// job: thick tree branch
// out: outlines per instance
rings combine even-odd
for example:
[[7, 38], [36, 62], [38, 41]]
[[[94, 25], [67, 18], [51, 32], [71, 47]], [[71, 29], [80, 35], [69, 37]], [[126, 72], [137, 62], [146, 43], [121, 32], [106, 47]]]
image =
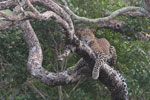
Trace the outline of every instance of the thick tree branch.
[[112, 20], [108, 21], [104, 23], [98, 23], [98, 28], [107, 28], [115, 30], [122, 30], [124, 28], [125, 24], [125, 22], [116, 20]]
[[44, 83], [48, 84], [46, 85], [55, 86], [60, 85], [67, 84], [71, 82], [79, 80], [77, 79], [79, 78], [75, 75], [76, 76], [75, 78], [73, 74], [71, 77], [68, 73], [68, 71], [57, 73], [53, 73], [49, 72], [42, 67], [42, 63], [43, 57], [41, 48], [38, 40], [29, 22], [30, 21], [26, 21], [26, 22], [21, 23], [21, 28], [24, 34], [25, 41], [26, 41], [29, 47], [29, 56], [27, 66], [28, 69], [31, 74], [32, 75], [36, 78], [37, 78]]
[[[10, 7], [12, 6], [8, 4], [13, 4], [14, 3], [13, 7], [12, 7], [14, 10], [12, 14], [14, 16], [18, 15], [21, 11], [21, 7], [25, 5], [25, 1], [24, 1], [20, 3], [18, 4], [20, 5], [17, 5], [16, 0], [8, 0], [3, 2], [5, 2], [4, 6], [2, 1], [1, 3], [0, 1], [0, 10], [2, 10], [8, 8], [12, 8]], [[13, 24], [13, 23], [9, 21], [5, 21], [5, 23], [4, 21], [2, 25], [0, 25], [0, 30], [3, 30], [9, 28], [9, 26]], [[1, 12], [1, 14], [7, 17], [7, 16], [10, 17], [6, 14]], [[2, 19], [5, 20], [7, 19]], [[13, 2], [12, 3], [12, 1], [13, 1]], [[12, 10], [13, 9], [11, 9], [11, 10]]]
[[[24, 36], [27, 43], [29, 47], [29, 57], [27, 66], [29, 71], [33, 76], [37, 78], [41, 81], [51, 86], [54, 86], [67, 84], [78, 81], [83, 78], [87, 75], [91, 75], [91, 70], [95, 60], [94, 60], [92, 51], [85, 45], [81, 42], [76, 44], [76, 42], [74, 42], [77, 47], [76, 52], [82, 56], [87, 61], [89, 65], [87, 65], [87, 63], [81, 59], [76, 65], [63, 72], [58, 73], [54, 73], [46, 71], [42, 66], [42, 53], [41, 48], [39, 44], [39, 42], [32, 28], [29, 23], [30, 22], [24, 22], [26, 23], [22, 23], [21, 27], [24, 33]], [[127, 100], [127, 96], [126, 89], [124, 86], [124, 85], [126, 86], [127, 85], [123, 83], [122, 79], [117, 75], [118, 73], [114, 71], [111, 67], [106, 64], [102, 67], [102, 73], [104, 69], [105, 70], [104, 73], [109, 76], [106, 77], [104, 74], [105, 79], [104, 79], [106, 83], [105, 84], [109, 85], [112, 84], [109, 88], [112, 93], [112, 94], [116, 94], [113, 92], [118, 92], [122, 96], [118, 96], [112, 95], [113, 96], [112, 99], [115, 100], [118, 98], [122, 98], [119, 100]], [[110, 69], [112, 70], [107, 70]], [[112, 76], [111, 78], [109, 77]], [[110, 79], [109, 81], [107, 80]], [[109, 83], [106, 82], [111, 82]], [[90, 67], [87, 67], [88, 66]], [[106, 72], [108, 73], [105, 73]], [[123, 89], [120, 89], [121, 88]]]
[[70, 45], [68, 45], [64, 51], [64, 53], [58, 56], [58, 60], [61, 61], [62, 61], [69, 56], [70, 53], [75, 51], [76, 48]]
[[82, 17], [78, 16], [71, 11], [68, 7], [65, 8], [68, 13], [75, 19], [78, 21], [82, 22], [95, 23], [103, 23], [109, 21], [118, 16], [124, 13], [131, 11], [139, 11], [147, 15], [149, 15], [147, 11], [144, 9], [140, 7], [134, 7], [130, 6], [132, 7], [125, 7], [115, 11], [110, 14], [109, 16], [101, 18], [91, 19], [84, 17]]
[[[120, 15], [125, 16], [138, 17], [146, 17], [147, 15], [146, 14], [139, 11], [129, 11]], [[103, 13], [101, 14], [100, 12], [100, 15], [106, 17], [106, 16], [110, 16], [112, 14], [110, 13]]]
[[[65, 1], [66, 0], [61, 0], [64, 2], [65, 2], [65, 7], [64, 5], [65, 11], [66, 9], [68, 13], [74, 18], [82, 22], [82, 21], [92, 23], [90, 22], [95, 23], [103, 23], [101, 22], [106, 23], [104, 22], [109, 23], [107, 22], [112, 23], [108, 21], [112, 20], [111, 19], [121, 14], [127, 14], [133, 16], [137, 16], [148, 15], [148, 12], [142, 8], [138, 7], [126, 7], [121, 9], [114, 12], [108, 16], [103, 18], [91, 19], [90, 19], [83, 17], [78, 16], [71, 11], [68, 7], [66, 2]], [[60, 7], [57, 5], [59, 4], [57, 4], [51, 0], [45, 1], [47, 0], [30, 0], [31, 2], [40, 6], [42, 6], [52, 10], [60, 16], [65, 19], [66, 19], [67, 23], [68, 21], [71, 26], [72, 29], [73, 27], [73, 26], [72, 22], [69, 17], [67, 13]], [[9, 2], [9, 0], [5, 3], [7, 3], [7, 5], [9, 5], [8, 7], [10, 6], [11, 8], [10, 2], [14, 7], [17, 3], [14, 1], [15, 2], [11, 2], [11, 0]], [[3, 5], [4, 7], [0, 9], [4, 9], [5, 8], [6, 10], [7, 6]], [[72, 33], [74, 33], [73, 31]], [[54, 8], [56, 9], [53, 9]]]
[[77, 15], [72, 11], [70, 9], [66, 1], [65, 0], [61, 0], [64, 4], [64, 6], [60, 5], [61, 6], [70, 14], [70, 16], [78, 21], [82, 22], [95, 23], [102, 23], [107, 22], [118, 16], [128, 12], [135, 11], [137, 11], [148, 16], [150, 15], [148, 11], [147, 12], [144, 8], [138, 7], [130, 6], [119, 9], [111, 13], [109, 16], [101, 18], [92, 19], [84, 17], [81, 17]]
[[[1, 15], [7, 19], [15, 21], [16, 19], [23, 20], [24, 18], [29, 19], [32, 18], [42, 20], [47, 20], [51, 18], [54, 18], [58, 24], [59, 23], [66, 31], [66, 36], [70, 38], [69, 41], [72, 46], [76, 48], [75, 52], [82, 57], [83, 57], [76, 65], [70, 68], [65, 71], [57, 73], [49, 72], [45, 69], [42, 66], [43, 56], [39, 41], [29, 21], [22, 21], [20, 22], [20, 26], [23, 32], [24, 36], [24, 38], [29, 48], [29, 55], [27, 64], [27, 68], [31, 75], [38, 79], [42, 82], [50, 86], [54, 86], [63, 85], [75, 82], [81, 80], [81, 79], [91, 75], [91, 71], [95, 63], [96, 58], [94, 53], [89, 46], [88, 46], [84, 43], [78, 39], [74, 33], [74, 29], [72, 21], [69, 15], [58, 5], [53, 1], [51, 0], [31, 0], [31, 4], [28, 0], [28, 5], [32, 12], [28, 12], [24, 13], [26, 15], [22, 15], [23, 19], [22, 17], [16, 15], [17, 19], [12, 16], [6, 16], [5, 14], [1, 13]], [[126, 86], [126, 84], [122, 78], [118, 74], [118, 73], [109, 66], [106, 64], [104, 64], [101, 69], [99, 80], [104, 84], [107, 86], [110, 91], [112, 96], [112, 100], [128, 100]], [[33, 1], [36, 4], [42, 5], [52, 10], [53, 11], [47, 11], [41, 14], [36, 11], [32, 5]], [[116, 11], [115, 15], [111, 15], [111, 17], [116, 17], [118, 13]], [[108, 19], [110, 19], [109, 16]]]
[[26, 2], [31, 11], [35, 14], [40, 14], [36, 8], [33, 8], [35, 7], [31, 4], [30, 0], [26, 0], [28, 1]]
[[106, 66], [102, 68], [100, 74], [99, 80], [104, 84], [105, 84], [111, 93], [111, 99], [114, 100], [128, 100], [128, 95], [127, 84], [126, 84], [124, 79], [118, 72], [111, 68], [107, 65], [104, 65]]

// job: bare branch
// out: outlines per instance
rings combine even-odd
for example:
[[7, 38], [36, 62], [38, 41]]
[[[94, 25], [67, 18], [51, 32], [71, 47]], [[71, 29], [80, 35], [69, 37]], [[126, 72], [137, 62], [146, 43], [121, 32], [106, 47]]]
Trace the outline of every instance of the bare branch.
[[[69, 36], [68, 40], [69, 42], [72, 38], [73, 39], [74, 30], [74, 26], [72, 20], [71, 20], [69, 15], [56, 3], [52, 0], [30, 0], [31, 3], [38, 4], [36, 5], [42, 6], [48, 9], [53, 11], [54, 12], [58, 15], [62, 17], [62, 18], [66, 20], [70, 27], [69, 27], [71, 31], [72, 31], [70, 35], [72, 36]], [[16, 6], [18, 3], [17, 4], [16, 0], [9, 0], [11, 1], [6, 1], [5, 4], [1, 4], [0, 2], [0, 10], [9, 8], [10, 7]], [[19, 20], [25, 19], [25, 18], [19, 18]], [[31, 5], [30, 7], [32, 8]], [[26, 20], [27, 19], [29, 18], [26, 18]], [[2, 6], [4, 7], [1, 7]]]
[[[94, 63], [94, 61], [93, 59], [89, 59], [89, 56], [87, 56], [91, 53], [88, 51], [89, 54], [88, 55], [84, 53], [83, 54], [84, 49], [83, 45], [79, 46], [76, 52], [84, 57], [84, 58], [88, 63], [90, 65], [87, 65], [87, 63], [81, 59], [76, 65], [63, 72], [58, 73], [54, 73], [46, 71], [42, 66], [42, 53], [41, 48], [39, 44], [39, 42], [35, 34], [33, 34], [34, 32], [29, 23], [30, 22], [25, 22], [21, 24], [22, 31], [23, 29], [25, 39], [29, 47], [29, 57], [27, 65], [29, 72], [36, 78], [37, 78], [44, 83], [45, 83], [50, 86], [64, 85], [67, 84], [78, 81], [83, 78], [87, 75], [91, 75], [91, 69]], [[117, 72], [115, 71], [109, 66], [105, 64], [101, 69], [103, 73], [100, 72], [100, 76], [103, 76], [99, 79], [101, 80], [106, 84], [112, 93], [112, 94], [116, 94], [113, 92], [116, 92], [120, 94], [121, 95], [114, 95], [111, 97], [115, 99], [112, 100], [116, 100], [116, 98], [122, 98], [118, 100], [128, 100], [126, 99], [127, 97], [126, 88], [123, 87], [127, 85], [124, 83], [123, 82], [117, 74]], [[82, 49], [79, 49], [79, 47], [82, 48]], [[107, 78], [105, 77], [106, 75], [107, 77]], [[101, 78], [104, 77], [106, 78]], [[116, 87], [115, 89], [113, 88]], [[83, 51], [81, 50], [83, 49]]]
[[135, 7], [129, 6], [131, 7], [125, 7], [117, 10], [111, 13], [109, 16], [101, 18], [91, 19], [85, 17], [81, 17], [72, 12], [68, 7], [64, 6], [65, 10], [72, 16], [72, 18], [76, 19], [76, 20], [81, 22], [96, 23], [100, 23], [104, 22], [102, 23], [109, 21], [118, 16], [124, 13], [131, 11], [139, 11], [149, 16], [149, 13], [143, 8], [139, 7]]
[[65, 49], [64, 53], [62, 55], [58, 56], [58, 60], [61, 61], [63, 61], [67, 56], [68, 58], [68, 56], [71, 52], [71, 50], [69, 49]]
[[26, 19], [27, 18], [23, 18], [20, 16], [14, 16], [6, 14], [7, 13], [0, 12], [0, 16], [6, 18], [2, 20], [9, 21], [18, 21]]
[[13, 21], [21, 21], [31, 19], [32, 19], [47, 20], [52, 17], [54, 17], [58, 23], [62, 23], [60, 24], [64, 25], [65, 28], [69, 28], [69, 25], [66, 23], [68, 22], [66, 22], [59, 16], [53, 12], [51, 11], [47, 11], [42, 14], [35, 14], [31, 12], [25, 12], [25, 15], [17, 16], [13, 15], [13, 16], [6, 14], [2, 12], [0, 12], [0, 16], [4, 17], [6, 19], [4, 20]]
[[65, 84], [69, 83], [72, 79], [73, 78], [69, 76], [67, 72], [61, 73], [51, 73], [47, 71], [42, 67], [42, 63], [43, 57], [41, 48], [38, 40], [29, 22], [30, 21], [26, 21], [21, 24], [22, 31], [24, 32], [24, 37], [29, 47], [29, 57], [27, 65], [29, 72], [35, 77], [39, 79], [43, 82], [51, 86], [53, 86]]
[[139, 11], [130, 11], [123, 14], [125, 16], [138, 17], [138, 16], [141, 17], [146, 17], [148, 15], [145, 13], [143, 13]]
[[[21, 6], [22, 8], [25, 4], [25, 1], [21, 2], [20, 1], [18, 6], [16, 0], [6, 0], [8, 1], [0, 2], [0, 10], [7, 9], [7, 8], [11, 8], [11, 5], [8, 4], [12, 4], [13, 5], [12, 8], [14, 9], [12, 15], [13, 16], [10, 16], [2, 12], [1, 13], [2, 16], [6, 18], [0, 19], [1, 20], [8, 20], [10, 21], [3, 21], [3, 23], [0, 27], [0, 30], [5, 30], [3, 29], [9, 28], [10, 25], [12, 25], [12, 21], [11, 23], [10, 20], [13, 21], [10, 19], [14, 19], [14, 20], [17, 18], [13, 18], [17, 16], [15, 15], [19, 15], [17, 14], [21, 12]], [[3, 4], [4, 3], [6, 4]], [[18, 19], [18, 16], [17, 17]]]
[[58, 60], [62, 61], [67, 57], [68, 57], [70, 53], [75, 51], [75, 47], [74, 47], [70, 45], [68, 45], [66, 49], [65, 49], [63, 54], [58, 56]]
[[78, 21], [82, 22], [95, 23], [102, 23], [107, 22], [120, 15], [125, 13], [133, 11], [137, 11], [141, 13], [149, 16], [150, 15], [144, 8], [131, 6], [122, 8], [115, 11], [110, 14], [109, 16], [101, 18], [91, 19], [85, 17], [81, 17], [77, 15], [72, 11], [70, 10], [68, 5], [66, 1], [65, 0], [61, 0], [64, 4], [64, 6], [60, 5], [61, 6], [70, 14], [70, 16]]
[[32, 4], [31, 4], [30, 0], [27, 0], [27, 4], [31, 11], [36, 14], [40, 14], [37, 9], [36, 10]]

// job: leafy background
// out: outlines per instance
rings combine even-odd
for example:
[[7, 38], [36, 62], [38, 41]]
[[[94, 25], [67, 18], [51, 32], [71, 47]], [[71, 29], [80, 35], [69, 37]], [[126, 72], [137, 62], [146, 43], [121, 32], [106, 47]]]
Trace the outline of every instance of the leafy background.
[[[78, 83], [76, 83], [64, 86], [54, 87], [50, 87], [38, 81], [33, 79], [27, 71], [26, 65], [28, 54], [28, 48], [23, 38], [23, 35], [20, 29], [10, 28], [12, 29], [2, 31], [0, 35], [0, 99], [3, 100], [61, 100], [62, 97], [65, 100], [110, 100], [109, 92], [105, 86], [98, 81], [94, 81], [90, 78], [82, 80]], [[137, 32], [143, 31], [149, 33], [150, 24], [150, 20], [144, 16], [144, 18], [138, 17], [135, 18], [131, 17], [120, 16], [114, 19], [126, 22], [126, 26], [122, 32], [118, 32], [108, 29], [103, 29], [96, 31], [95, 35], [99, 38], [103, 37], [109, 40], [112, 45], [114, 45], [117, 51], [118, 58], [117, 63], [115, 69], [120, 71], [120, 72], [125, 78], [128, 85], [129, 95], [132, 100], [150, 100], [150, 86], [149, 88], [150, 80], [150, 69], [150, 42], [137, 40], [135, 36]], [[63, 31], [61, 27], [53, 21], [41, 22], [33, 20], [32, 23], [34, 29], [40, 41], [44, 56], [43, 66], [48, 70], [56, 72], [65, 70], [67, 68], [74, 65], [80, 58], [77, 54], [71, 54], [65, 61], [61, 62], [57, 62], [57, 56], [64, 51], [65, 44], [64, 37], [62, 34]], [[105, 13], [110, 13], [120, 8], [127, 6], [143, 6], [141, 0], [94, 0], [67, 0], [71, 9], [79, 16], [84, 16], [90, 18], [96, 18]], [[97, 26], [90, 25], [85, 23], [85, 25], [95, 28]], [[43, 8], [37, 7], [41, 12], [45, 10]], [[33, 81], [28, 81], [31, 79]], [[97, 33], [101, 33], [100, 35]]]

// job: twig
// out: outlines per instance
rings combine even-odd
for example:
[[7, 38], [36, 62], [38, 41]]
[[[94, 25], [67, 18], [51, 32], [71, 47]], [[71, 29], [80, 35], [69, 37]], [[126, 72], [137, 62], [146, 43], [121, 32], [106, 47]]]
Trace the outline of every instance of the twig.
[[71, 52], [71, 50], [67, 48], [68, 49], [65, 49], [64, 53], [58, 56], [58, 60], [61, 61], [63, 61], [67, 56], [68, 58], [68, 56]]
[[72, 89], [69, 93], [69, 96], [71, 96], [71, 95], [75, 89], [79, 86], [80, 83], [85, 81], [86, 79], [82, 80], [79, 80], [77, 83]]
[[22, 5], [19, 0], [17, 0], [17, 1], [20, 6], [22, 12], [24, 12], [24, 10], [22, 6]]
[[35, 14], [39, 15], [40, 14], [38, 10], [35, 8], [34, 7], [31, 3], [30, 0], [27, 0], [27, 4], [30, 10]]
[[33, 81], [28, 81], [26, 82], [29, 87], [30, 87], [36, 92], [45, 100], [46, 100], [46, 97], [36, 88], [32, 82]]

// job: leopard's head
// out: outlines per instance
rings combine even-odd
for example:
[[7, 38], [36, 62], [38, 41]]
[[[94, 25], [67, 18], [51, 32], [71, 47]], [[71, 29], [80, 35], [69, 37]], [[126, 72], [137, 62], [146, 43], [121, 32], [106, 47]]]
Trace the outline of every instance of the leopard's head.
[[81, 40], [88, 44], [89, 44], [94, 41], [95, 37], [92, 29], [84, 29], [78, 32], [79, 35], [80, 33], [81, 39]]

